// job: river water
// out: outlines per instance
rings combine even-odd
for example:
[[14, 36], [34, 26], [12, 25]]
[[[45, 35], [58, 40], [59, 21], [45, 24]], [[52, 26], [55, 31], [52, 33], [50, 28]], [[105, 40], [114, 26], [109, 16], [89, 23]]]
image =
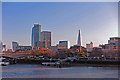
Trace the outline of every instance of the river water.
[[118, 78], [118, 67], [98, 67], [82, 66], [66, 67], [62, 68], [58, 68], [48, 67], [36, 64], [14, 64], [16, 65], [12, 65], [4, 66], [2, 68], [2, 77], [5, 78]]

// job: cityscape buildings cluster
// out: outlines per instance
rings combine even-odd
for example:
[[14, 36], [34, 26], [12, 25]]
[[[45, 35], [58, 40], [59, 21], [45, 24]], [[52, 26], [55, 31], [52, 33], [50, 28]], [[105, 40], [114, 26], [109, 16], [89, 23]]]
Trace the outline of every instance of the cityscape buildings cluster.
[[77, 53], [77, 54], [79, 53], [86, 52], [86, 54], [87, 56], [85, 57], [91, 56], [92, 53], [97, 53], [95, 54], [99, 53], [95, 51], [100, 51], [98, 52], [103, 51], [100, 56], [105, 54], [102, 53], [104, 52], [114, 50], [114, 51], [118, 51], [119, 48], [120, 50], [120, 37], [111, 37], [109, 41], [108, 39], [108, 44], [100, 45], [98, 46], [100, 47], [95, 47], [93, 46], [93, 42], [91, 42], [88, 44], [87, 42], [86, 47], [82, 46], [81, 32], [79, 29], [78, 36], [77, 44], [76, 45], [70, 46], [70, 42], [66, 40], [62, 40], [57, 42], [59, 43], [55, 46], [52, 46], [51, 43], [51, 32], [49, 31], [42, 31], [41, 29], [41, 25], [39, 24], [34, 24], [33, 28], [32, 29], [31, 42], [31, 46], [27, 46], [19, 45], [19, 43], [18, 42], [14, 42], [13, 40], [12, 45], [12, 50], [10, 49], [6, 50], [6, 45], [3, 45], [2, 41], [0, 44], [0, 53], [6, 53], [4, 52], [10, 53], [8, 52], [24, 51], [34, 50], [34, 48], [37, 52], [40, 48], [43, 48], [44, 51], [49, 49], [50, 50], [56, 53], [56, 54], [69, 53], [67, 52], [72, 53]]
[[99, 46], [104, 50], [109, 50], [114, 49], [115, 50], [120, 49], [120, 37], [111, 37], [109, 41], [108, 39], [108, 44], [100, 45]]
[[32, 46], [35, 47], [39, 47], [50, 48], [51, 46], [51, 32], [47, 31], [42, 31], [41, 33], [41, 25], [39, 24], [34, 24], [34, 27], [32, 29]]

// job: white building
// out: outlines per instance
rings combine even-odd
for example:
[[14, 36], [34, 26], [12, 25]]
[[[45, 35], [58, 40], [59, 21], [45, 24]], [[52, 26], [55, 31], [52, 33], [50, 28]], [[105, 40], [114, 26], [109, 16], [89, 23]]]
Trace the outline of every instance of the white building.
[[93, 48], [93, 43], [91, 42], [90, 44], [86, 44], [86, 48], [88, 52], [91, 52]]

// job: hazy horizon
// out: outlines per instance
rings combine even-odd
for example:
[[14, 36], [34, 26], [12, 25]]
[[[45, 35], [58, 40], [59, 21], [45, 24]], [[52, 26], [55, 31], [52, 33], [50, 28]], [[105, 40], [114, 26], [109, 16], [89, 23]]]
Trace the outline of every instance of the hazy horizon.
[[118, 36], [118, 3], [116, 2], [77, 2], [79, 3], [73, 2], [27, 2], [3, 2], [2, 5], [2, 40], [7, 46], [7, 48], [11, 48], [11, 42], [13, 41], [17, 41], [22, 45], [31, 45], [31, 31], [34, 24], [34, 23], [38, 23], [41, 24], [42, 30], [42, 31], [46, 30], [51, 31], [52, 35], [52, 45], [56, 45], [57, 44], [59, 40], [66, 40], [70, 41], [70, 45], [73, 45], [77, 43], [78, 32], [79, 28], [81, 30], [82, 40], [82, 45], [84, 46], [88, 43], [93, 42], [94, 46], [98, 46], [100, 44], [104, 44], [108, 42], [109, 37], [114, 37]]

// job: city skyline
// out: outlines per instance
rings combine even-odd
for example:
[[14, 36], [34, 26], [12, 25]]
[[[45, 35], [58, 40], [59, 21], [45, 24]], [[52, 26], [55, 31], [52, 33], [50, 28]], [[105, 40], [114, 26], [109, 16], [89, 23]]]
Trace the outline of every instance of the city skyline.
[[[11, 42], [13, 41], [17, 41], [22, 45], [30, 45], [31, 39], [31, 30], [32, 26], [34, 23], [38, 23], [41, 24], [41, 27], [43, 31], [45, 30], [51, 31], [52, 35], [52, 45], [56, 45], [60, 40], [66, 40], [70, 41], [70, 44], [73, 45], [77, 44], [77, 38], [78, 30], [81, 29], [82, 38], [82, 42], [83, 46], [92, 41], [94, 44], [94, 46], [98, 46], [99, 44], [106, 43], [110, 36], [111, 37], [118, 36], [118, 28], [117, 23], [118, 25], [117, 18], [117, 3], [113, 2], [115, 3], [3, 3], [3, 13], [6, 13], [4, 14], [3, 15], [3, 41], [7, 46], [9, 49], [11, 46]], [[38, 9], [42, 10], [40, 11], [36, 12], [38, 13], [33, 13]], [[13, 12], [9, 12], [11, 9], [12, 11]], [[8, 12], [10, 13], [9, 14], [5, 14]], [[22, 4], [23, 6], [18, 6]], [[11, 21], [9, 20], [12, 18], [13, 18]], [[16, 21], [13, 19], [17, 19]], [[16, 8], [13, 7], [17, 6], [16, 7]], [[22, 13], [23, 11], [24, 13], [24, 14]], [[31, 16], [31, 18], [28, 17]], [[79, 8], [81, 9], [76, 9]], [[108, 13], [110, 14], [105, 14]]]

